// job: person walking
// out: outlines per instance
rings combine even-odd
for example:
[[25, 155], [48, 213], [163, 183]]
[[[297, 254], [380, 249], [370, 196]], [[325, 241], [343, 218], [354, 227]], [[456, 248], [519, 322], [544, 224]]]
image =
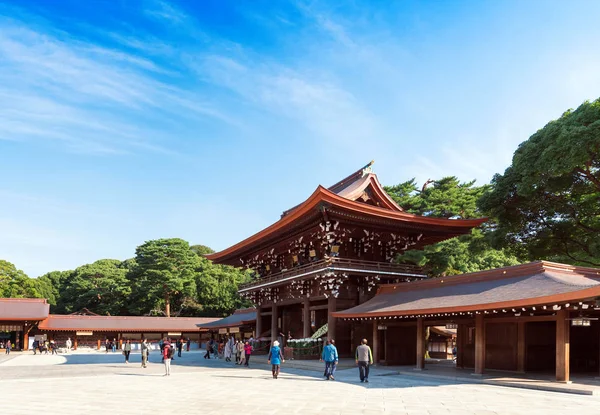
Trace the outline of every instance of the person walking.
[[284, 357], [281, 350], [279, 341], [275, 340], [271, 348], [268, 357], [268, 364], [272, 364], [272, 374], [274, 379], [277, 379], [280, 371], [280, 365], [285, 362]]
[[147, 366], [148, 357], [149, 345], [146, 339], [144, 338], [141, 343], [142, 366], [145, 369]]
[[189, 337], [187, 338], [186, 347], [186, 351], [189, 352], [191, 347], [191, 341]]
[[183, 338], [179, 338], [181, 339], [177, 342], [177, 345], [178, 357], [181, 357], [182, 355], [183, 341], [184, 343]]
[[219, 359], [219, 345], [218, 340], [215, 340], [213, 343], [212, 348], [212, 352], [216, 359]]
[[105, 350], [107, 354], [109, 350], [110, 346], [110, 342], [108, 338], [106, 338], [105, 341]]
[[172, 359], [174, 352], [172, 345], [167, 341], [163, 342], [163, 360], [165, 367], [165, 375], [163, 376], [170, 376], [171, 359]]
[[8, 355], [10, 354], [11, 350], [11, 341], [12, 340], [8, 339], [5, 346], [5, 354]]
[[368, 383], [369, 370], [369, 366], [373, 364], [373, 358], [371, 348], [367, 344], [367, 339], [362, 339], [361, 344], [356, 348], [355, 359], [357, 365], [359, 369], [359, 374], [361, 382]]
[[327, 343], [323, 350], [321, 360], [325, 362], [325, 368], [324, 377], [328, 380], [335, 380], [334, 374], [338, 363], [338, 354], [337, 349], [335, 345], [335, 340], [332, 339], [327, 341]]
[[72, 341], [71, 341], [70, 337], [69, 337], [66, 342], [65, 344], [67, 353], [69, 353], [71, 349], [72, 345]]
[[234, 337], [230, 337], [227, 341], [225, 345], [225, 352], [224, 350], [225, 360], [228, 362], [230, 362], [234, 351], [233, 348], [234, 343], [233, 338]]
[[238, 346], [238, 347], [240, 350], [240, 358], [238, 364], [239, 365], [244, 365], [246, 360], [245, 355], [245, 349], [243, 341], [239, 341]]
[[211, 339], [206, 343], [205, 348], [206, 346], [206, 352], [204, 356], [204, 359], [210, 359], [210, 355], [212, 347], [213, 341], [213, 339]]
[[38, 340], [34, 340], [33, 344], [32, 345], [33, 351], [35, 356], [37, 354], [37, 350], [39, 347], [39, 342]]
[[244, 346], [245, 361], [244, 365], [245, 367], [249, 367], [249, 362], [251, 355], [252, 351], [252, 347], [251, 344], [247, 341]]
[[129, 338], [123, 346], [123, 353], [125, 357], [125, 363], [128, 364], [131, 351], [131, 343]]
[[52, 355], [57, 354], [57, 350], [56, 344], [54, 340], [51, 340], [50, 343], [51, 353]]
[[242, 351], [243, 351], [243, 344], [240, 340], [236, 340], [234, 346], [235, 354], [236, 364], [239, 365]]
[[116, 338], [113, 338], [113, 341], [111, 343], [112, 352], [114, 353], [116, 352], [117, 344]]

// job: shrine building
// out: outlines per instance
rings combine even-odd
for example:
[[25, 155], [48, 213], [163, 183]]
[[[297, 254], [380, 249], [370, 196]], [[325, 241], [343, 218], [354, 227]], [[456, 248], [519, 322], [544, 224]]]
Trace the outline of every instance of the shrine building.
[[308, 199], [283, 213], [278, 221], [252, 236], [222, 251], [205, 256], [216, 263], [248, 268], [255, 272], [255, 279], [239, 287], [239, 293], [255, 305], [256, 337], [276, 339], [281, 333], [284, 337], [307, 338], [327, 323], [328, 338], [335, 338], [340, 356], [350, 356], [355, 345], [363, 338], [373, 339], [373, 323], [355, 319], [336, 319], [334, 314], [361, 305], [373, 298], [379, 284], [397, 284], [423, 279], [427, 276], [417, 266], [393, 263], [395, 256], [408, 249], [416, 249], [457, 236], [470, 233], [471, 229], [483, 223], [486, 219], [458, 220], [427, 217], [407, 213], [387, 194], [371, 169], [372, 162], [327, 189], [319, 185]]

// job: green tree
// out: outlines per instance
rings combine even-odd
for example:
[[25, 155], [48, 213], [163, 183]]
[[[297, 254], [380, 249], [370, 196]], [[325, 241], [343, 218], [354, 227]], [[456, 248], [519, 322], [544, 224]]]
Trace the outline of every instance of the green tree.
[[5, 260], [0, 260], [0, 297], [9, 298], [45, 298], [44, 294], [48, 294], [51, 289], [45, 281], [38, 281], [35, 279], [30, 278], [21, 270], [17, 269], [15, 265]]
[[503, 175], [497, 174], [492, 181], [493, 190], [481, 198], [479, 205], [481, 209], [497, 219], [498, 223], [493, 236], [496, 245], [501, 247], [522, 246], [528, 260], [547, 259], [575, 264], [600, 266], [600, 99], [593, 102], [586, 102], [575, 110], [568, 110], [558, 119], [549, 123], [520, 145], [514, 154], [512, 162]]
[[398, 185], [384, 187], [388, 194], [407, 212], [425, 216], [466, 219], [482, 217], [476, 205], [478, 199], [489, 189], [490, 185], [475, 186], [475, 181], [461, 183], [459, 179], [450, 175], [439, 180], [428, 180], [420, 189], [414, 178]]
[[[458, 237], [427, 246], [422, 250], [408, 250], [396, 258], [396, 262], [416, 264], [423, 267], [427, 274], [434, 277], [479, 271], [504, 266], [515, 265], [519, 263], [517, 257], [507, 250], [498, 250], [491, 247], [487, 233], [489, 228], [487, 224], [481, 229], [474, 229], [471, 234]], [[475, 218], [484, 216], [477, 207], [477, 200], [490, 190], [490, 185], [475, 186], [475, 181], [463, 183], [456, 177], [446, 177], [439, 180], [429, 180], [420, 188], [414, 179], [397, 185], [385, 188], [392, 198], [407, 212], [425, 216], [461, 219]]]
[[164, 314], [170, 318], [172, 305], [181, 305], [186, 298], [194, 298], [196, 293], [195, 276], [195, 271], [198, 266], [199, 257], [190, 248], [188, 242], [178, 238], [171, 239], [161, 239], [149, 241], [139, 246], [136, 250], [135, 260], [136, 264], [129, 276], [134, 288], [131, 309], [134, 313], [151, 312], [159, 307], [164, 308]]
[[98, 314], [116, 315], [121, 314], [127, 310], [127, 303], [131, 290], [130, 284], [127, 278], [128, 270], [120, 260], [105, 259], [89, 264], [83, 265], [74, 270], [69, 278], [68, 284], [62, 287], [61, 300], [64, 305], [65, 312], [70, 313], [79, 311], [85, 308]]
[[203, 256], [205, 255], [214, 253], [215, 251], [209, 247], [204, 245], [198, 245], [193, 245], [189, 248], [199, 256]]
[[238, 293], [238, 286], [241, 284], [250, 280], [250, 276], [249, 272], [229, 266], [214, 264], [205, 258], [200, 258], [196, 274], [196, 284], [198, 296], [198, 303], [202, 305], [202, 310], [204, 315], [228, 315], [236, 309], [250, 306], [250, 303], [242, 298]]

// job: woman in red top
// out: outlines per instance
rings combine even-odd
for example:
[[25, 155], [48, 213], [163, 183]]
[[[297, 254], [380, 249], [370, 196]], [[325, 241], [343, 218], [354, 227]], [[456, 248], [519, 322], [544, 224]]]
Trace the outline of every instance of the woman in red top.
[[245, 360], [245, 366], [247, 367], [250, 365], [248, 365], [252, 351], [252, 347], [248, 341], [247, 340], [244, 346]]
[[172, 355], [173, 355], [172, 348], [171, 344], [167, 341], [165, 341], [163, 345], [163, 354], [165, 369], [165, 375], [163, 376], [170, 376], [170, 366]]

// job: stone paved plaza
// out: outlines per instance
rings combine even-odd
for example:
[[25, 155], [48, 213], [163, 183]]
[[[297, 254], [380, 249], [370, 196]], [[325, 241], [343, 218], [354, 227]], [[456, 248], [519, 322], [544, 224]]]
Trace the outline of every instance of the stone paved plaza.
[[129, 365], [124, 364], [121, 355], [96, 353], [52, 356], [15, 355], [7, 360], [5, 356], [0, 357], [0, 389], [2, 413], [19, 414], [45, 413], [58, 414], [146, 414], [171, 412], [181, 414], [200, 413], [204, 415], [221, 414], [423, 414], [575, 414], [580, 415], [600, 413], [600, 398], [596, 396], [583, 396], [509, 388], [476, 384], [447, 384], [418, 377], [396, 376], [372, 376], [370, 384], [361, 384], [357, 378], [357, 370], [349, 369], [338, 372], [336, 381], [326, 382], [317, 372], [283, 368], [283, 373], [278, 380], [273, 380], [266, 365], [258, 364], [248, 369], [234, 366], [218, 360], [205, 361], [200, 353], [187, 353], [173, 363], [171, 377], [163, 377], [163, 368], [155, 351], [147, 370], [140, 367], [140, 354], [133, 354]]

